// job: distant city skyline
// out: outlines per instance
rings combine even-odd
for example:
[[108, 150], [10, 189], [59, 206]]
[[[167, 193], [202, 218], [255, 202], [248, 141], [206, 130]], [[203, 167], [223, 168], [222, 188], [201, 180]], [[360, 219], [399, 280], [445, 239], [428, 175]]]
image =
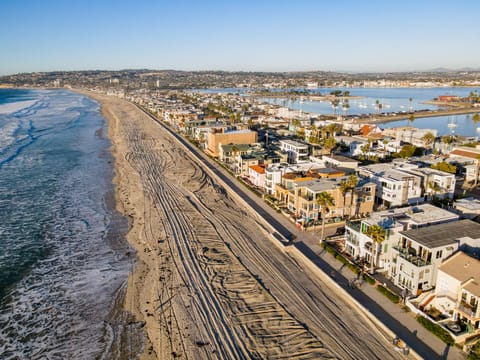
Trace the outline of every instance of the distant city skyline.
[[252, 71], [311, 71], [368, 72], [423, 71], [438, 68], [458, 69], [467, 68], [480, 68], [480, 55], [476, 17], [480, 12], [480, 3], [473, 0], [446, 1], [412, 0], [387, 2], [346, 0], [330, 1], [298, 0], [294, 2], [286, 0], [268, 1], [143, 1], [137, 2], [122, 0], [86, 1], [66, 1], [2, 0], [0, 4], [2, 19], [0, 23], [0, 75], [29, 72], [77, 70], [113, 70], [146, 68], [150, 69]]

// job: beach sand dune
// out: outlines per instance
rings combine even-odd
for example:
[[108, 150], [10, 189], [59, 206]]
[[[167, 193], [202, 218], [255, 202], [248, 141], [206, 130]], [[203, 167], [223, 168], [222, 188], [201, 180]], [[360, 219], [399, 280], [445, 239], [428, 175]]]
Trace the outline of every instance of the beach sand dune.
[[323, 283], [286, 254], [274, 246], [256, 217], [234, 200], [186, 151], [166, 130], [133, 105], [125, 101], [94, 94], [88, 94], [101, 102], [103, 114], [108, 118], [116, 169], [116, 193], [119, 210], [129, 217], [131, 226], [127, 238], [136, 251], [135, 270], [130, 277], [122, 300], [113, 311], [111, 323], [112, 339], [110, 358], [134, 358], [138, 352], [141, 359], [167, 359], [178, 358], [199, 359], [286, 358], [290, 359], [349, 358], [394, 358], [399, 356], [364, 319], [354, 314], [348, 302], [336, 298]]

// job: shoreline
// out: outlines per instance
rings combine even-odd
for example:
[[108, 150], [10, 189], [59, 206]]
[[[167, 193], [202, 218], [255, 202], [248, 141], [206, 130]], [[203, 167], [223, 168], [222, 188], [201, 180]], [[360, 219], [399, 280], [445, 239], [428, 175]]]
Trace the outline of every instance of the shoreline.
[[143, 191], [138, 174], [132, 169], [128, 169], [128, 163], [124, 155], [128, 150], [125, 142], [122, 138], [120, 119], [111, 111], [119, 99], [112, 99], [105, 95], [78, 89], [71, 90], [81, 94], [98, 102], [100, 106], [100, 112], [107, 122], [107, 136], [111, 143], [110, 153], [114, 162], [114, 176], [112, 180], [114, 194], [112, 195], [115, 210], [128, 221], [127, 229], [123, 233], [124, 240], [131, 249], [127, 256], [131, 257], [130, 274], [121, 287], [116, 290], [112, 298], [111, 307], [108, 317], [105, 321], [105, 330], [107, 347], [103, 350], [102, 359], [137, 358], [144, 360], [158, 359], [152, 352], [146, 350], [153, 349], [145, 330], [147, 319], [140, 309], [150, 307], [147, 299], [142, 301], [138, 287], [143, 285], [145, 274], [150, 272], [149, 266], [142, 255], [144, 254], [140, 239], [142, 226], [136, 213], [136, 209], [144, 207], [143, 200]]
[[378, 117], [373, 116], [373, 117], [362, 119], [353, 119], [353, 123], [362, 124], [377, 124], [388, 123], [397, 121], [408, 120], [411, 115], [414, 115], [415, 119], [421, 118], [434, 117], [438, 117], [456, 115], [464, 115], [469, 114], [480, 113], [480, 108], [463, 108], [461, 109], [440, 110], [436, 110], [421, 112], [415, 112], [404, 114], [392, 116]]

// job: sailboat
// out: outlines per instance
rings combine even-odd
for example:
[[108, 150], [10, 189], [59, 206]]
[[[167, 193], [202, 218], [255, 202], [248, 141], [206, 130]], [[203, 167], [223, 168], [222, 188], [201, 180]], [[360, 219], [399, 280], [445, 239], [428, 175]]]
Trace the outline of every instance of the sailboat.
[[450, 117], [447, 126], [450, 130], [452, 134], [455, 132], [455, 128], [458, 126], [455, 115], [454, 117]]

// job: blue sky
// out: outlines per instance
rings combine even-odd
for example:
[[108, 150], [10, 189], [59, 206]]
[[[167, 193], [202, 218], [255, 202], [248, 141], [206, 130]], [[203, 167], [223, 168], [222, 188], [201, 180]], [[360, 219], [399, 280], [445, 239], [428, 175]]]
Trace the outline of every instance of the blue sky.
[[144, 68], [157, 69], [199, 70], [290, 71], [313, 70], [340, 71], [397, 71], [422, 70], [443, 67], [453, 68], [472, 67], [480, 68], [479, 24], [480, 4], [478, 0], [437, 1], [425, 0], [370, 1], [364, 0], [256, 0], [191, 1], [177, 0], [166, 1], [118, 0], [0, 0], [0, 75], [24, 72], [68, 70]]

